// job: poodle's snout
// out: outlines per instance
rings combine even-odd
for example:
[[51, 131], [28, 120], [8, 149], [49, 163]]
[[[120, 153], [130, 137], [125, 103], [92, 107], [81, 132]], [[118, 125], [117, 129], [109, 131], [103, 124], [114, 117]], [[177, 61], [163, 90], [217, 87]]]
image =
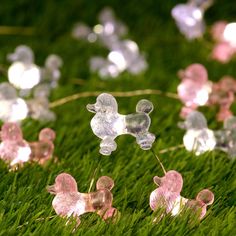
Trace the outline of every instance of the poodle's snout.
[[18, 54], [14, 53], [10, 53], [12, 54], [8, 54], [7, 59], [12, 62], [19, 60], [18, 59]]
[[49, 193], [56, 195], [57, 193], [55, 187], [55, 185], [50, 185], [52, 186], [47, 186], [47, 188], [46, 188]]
[[95, 104], [89, 104], [85, 107], [89, 110], [88, 111], [95, 113], [96, 113]]

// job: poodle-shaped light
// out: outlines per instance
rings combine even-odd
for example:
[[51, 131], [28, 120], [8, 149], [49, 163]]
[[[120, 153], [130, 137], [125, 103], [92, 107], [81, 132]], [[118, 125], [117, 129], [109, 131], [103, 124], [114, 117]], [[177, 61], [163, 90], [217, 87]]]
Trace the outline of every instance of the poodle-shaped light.
[[148, 131], [151, 123], [151, 118], [150, 120], [149, 114], [153, 109], [153, 105], [150, 101], [146, 100], [140, 100], [136, 106], [136, 113], [131, 114], [127, 115], [122, 115], [118, 113], [118, 105], [116, 99], [112, 95], [105, 93], [101, 93], [97, 98], [95, 104], [88, 104], [87, 109], [91, 112], [96, 113], [91, 122], [91, 127], [94, 134], [102, 140], [100, 144], [100, 153], [104, 155], [110, 155], [112, 151], [116, 151], [117, 145], [114, 139], [118, 136], [124, 134], [129, 134], [135, 137], [137, 142], [143, 150], [147, 150], [151, 148], [155, 138], [154, 134], [153, 134]]
[[183, 138], [183, 142], [185, 147], [187, 151], [192, 151], [197, 155], [199, 155], [205, 153], [205, 152], [214, 150], [216, 145], [216, 139], [213, 131], [209, 129], [208, 128], [206, 119], [203, 114], [197, 111], [192, 111], [187, 117], [185, 121], [179, 124], [180, 128], [186, 129], [187, 130]]
[[54, 185], [47, 187], [48, 192], [52, 194], [56, 195], [53, 200], [52, 205], [55, 211], [59, 216], [64, 217], [69, 217], [73, 216], [77, 220], [77, 224], [80, 225], [80, 216], [88, 212], [95, 212], [102, 217], [103, 221], [114, 216], [118, 213], [117, 209], [112, 207], [113, 196], [111, 190], [114, 186], [114, 181], [110, 177], [104, 176], [99, 178], [96, 184], [97, 191], [89, 193], [82, 193], [78, 192], [77, 184], [75, 180], [71, 175], [66, 173], [62, 173], [57, 176]]
[[236, 55], [236, 22], [229, 23], [225, 21], [217, 21], [212, 27], [211, 34], [216, 43], [213, 49], [211, 56], [214, 59], [222, 63], [228, 63], [231, 59], [233, 57]]
[[184, 106], [181, 111], [181, 117], [186, 118], [186, 116], [194, 110], [195, 110], [200, 106], [206, 105], [208, 101], [210, 92], [211, 92], [212, 83], [208, 80], [208, 75], [207, 71], [203, 65], [195, 63], [190, 65], [185, 69], [179, 71], [178, 76], [180, 77], [181, 81], [177, 88], [179, 98], [184, 104]]
[[28, 114], [28, 108], [27, 104], [24, 99], [18, 97], [16, 89], [10, 84], [6, 82], [4, 82], [0, 84], [0, 119], [4, 122], [17, 122], [22, 120], [26, 118]]
[[176, 22], [176, 24], [178, 27], [180, 31], [187, 39], [191, 40], [193, 39], [202, 37], [203, 34], [205, 30], [205, 25], [204, 18], [203, 20], [205, 10], [212, 4], [213, 0], [191, 0], [186, 4], [178, 4], [173, 8], [171, 12], [172, 16]]
[[218, 130], [214, 132], [216, 137], [217, 142], [216, 145], [216, 149], [219, 149], [225, 152], [229, 155], [229, 158], [234, 159], [236, 158], [236, 118], [235, 116], [231, 116], [233, 117], [230, 117], [224, 121], [224, 125], [223, 129], [219, 130]]
[[23, 139], [23, 135], [22, 131], [20, 127], [17, 123], [13, 123], [7, 122], [9, 123], [4, 123], [1, 129], [0, 158], [4, 160], [13, 169], [18, 166], [23, 166], [24, 163], [29, 161], [36, 162], [42, 165], [48, 160], [52, 157], [54, 149], [53, 141], [55, 138], [55, 132], [49, 128], [45, 128], [40, 131], [39, 136], [39, 141], [35, 142], [28, 142]]
[[37, 85], [40, 81], [41, 79], [41, 75], [40, 68], [36, 65], [34, 63], [34, 55], [32, 49], [24, 45], [21, 45], [16, 48], [14, 53], [8, 55], [8, 59], [14, 63], [9, 67], [8, 72], [8, 76], [9, 82], [19, 89], [30, 89]]
[[56, 87], [61, 74], [59, 69], [62, 65], [62, 60], [59, 56], [52, 54], [47, 57], [45, 62], [45, 66], [41, 68], [34, 63], [34, 54], [33, 50], [29, 47], [25, 45], [20, 45], [16, 47], [14, 52], [8, 55], [7, 59], [13, 63], [8, 70], [8, 77], [9, 81], [12, 85], [18, 89], [23, 90], [30, 90], [36, 86], [40, 83], [48, 84], [48, 86], [52, 88]]
[[90, 59], [90, 67], [91, 71], [98, 73], [102, 79], [116, 78], [119, 74], [125, 71], [135, 75], [140, 73], [146, 70], [148, 66], [144, 55], [140, 51], [137, 43], [133, 41], [128, 39], [124, 39], [124, 37], [127, 32], [126, 26], [116, 19], [113, 12], [110, 8], [105, 8], [99, 15], [99, 24], [95, 25], [92, 29], [84, 24], [77, 24], [72, 33], [74, 38], [81, 39], [86, 39], [91, 42], [95, 42], [97, 39], [110, 51], [106, 58], [101, 56], [95, 56]]
[[1, 133], [0, 154], [0, 158], [2, 159], [12, 167], [16, 165], [21, 165], [26, 162], [30, 160], [31, 149], [30, 148], [29, 144], [23, 139], [23, 135], [21, 130], [18, 124], [14, 123], [4, 123], [1, 129]]
[[29, 144], [31, 149], [31, 153], [30, 156], [31, 160], [40, 163], [38, 164], [43, 164], [51, 158], [53, 154], [54, 149], [54, 145], [53, 142], [55, 139], [56, 134], [55, 133], [52, 129], [48, 128], [45, 128], [41, 130], [39, 134], [39, 140], [35, 142], [30, 142]]
[[[206, 212], [207, 205], [211, 205], [214, 200], [214, 194], [210, 190], [206, 189], [199, 192], [196, 199], [192, 200], [185, 198], [180, 195], [183, 185], [183, 180], [182, 175], [178, 172], [174, 170], [169, 170], [171, 171], [166, 172], [164, 176], [160, 177], [156, 176], [153, 178], [154, 182], [158, 187], [151, 193], [150, 198], [150, 206], [153, 211], [156, 211], [160, 209], [164, 209], [165, 213], [161, 217], [161, 218], [166, 214], [170, 213], [173, 217], [177, 215], [186, 207], [190, 208], [196, 213], [200, 213], [199, 218], [200, 220], [205, 216]], [[157, 219], [154, 220], [157, 221]]]
[[217, 82], [213, 83], [212, 87], [212, 91], [209, 97], [208, 105], [211, 106], [217, 105], [219, 106], [219, 110], [217, 114], [217, 120], [220, 121], [224, 121], [233, 116], [233, 114], [231, 110], [230, 109], [235, 100], [236, 88], [236, 83], [235, 79], [229, 76], [224, 76]]

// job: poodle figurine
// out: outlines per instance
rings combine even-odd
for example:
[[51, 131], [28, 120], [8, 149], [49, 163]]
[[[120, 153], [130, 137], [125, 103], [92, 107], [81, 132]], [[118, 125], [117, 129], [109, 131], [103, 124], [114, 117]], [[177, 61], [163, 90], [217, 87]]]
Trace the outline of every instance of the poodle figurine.
[[203, 65], [196, 63], [190, 65], [186, 68], [184, 70], [180, 70], [178, 74], [181, 80], [181, 83], [177, 86], [178, 95], [180, 99], [184, 105], [182, 108], [180, 115], [182, 118], [186, 118], [188, 114], [195, 110], [200, 106], [203, 106], [207, 104], [212, 88], [212, 84], [208, 79], [208, 73], [206, 69]]
[[52, 157], [54, 149], [54, 145], [53, 142], [55, 138], [55, 133], [52, 129], [48, 128], [45, 128], [41, 130], [39, 134], [39, 141], [29, 143], [31, 150], [30, 159], [33, 161], [35, 161], [42, 165]]
[[9, 67], [8, 72], [8, 74], [9, 82], [19, 89], [30, 89], [37, 85], [40, 82], [41, 78], [41, 73], [40, 68], [36, 65], [34, 63], [34, 54], [32, 50], [32, 49], [27, 46], [23, 45], [19, 45], [15, 50], [14, 53], [8, 55], [8, 59], [14, 63]]
[[213, 59], [225, 64], [229, 62], [236, 54], [236, 28], [236, 24], [235, 22], [229, 23], [225, 21], [217, 21], [212, 27], [211, 32], [212, 36], [216, 43], [212, 51], [211, 56]]
[[224, 121], [229, 118], [233, 116], [231, 109], [230, 109], [235, 100], [236, 86], [236, 82], [234, 78], [229, 76], [223, 76], [219, 81], [214, 83], [212, 87], [212, 92], [209, 97], [208, 105], [211, 106], [217, 105], [219, 106], [219, 110], [217, 114], [217, 120], [220, 121]]
[[[153, 191], [150, 196], [150, 206], [153, 211], [155, 211], [159, 209], [164, 208], [165, 212], [161, 217], [161, 218], [166, 214], [170, 213], [172, 216], [176, 216], [182, 211], [184, 207], [191, 209], [195, 213], [200, 213], [198, 216], [200, 220], [206, 215], [206, 210], [208, 205], [211, 205], [214, 201], [214, 194], [210, 190], [206, 189], [199, 192], [195, 200], [191, 200], [183, 197], [180, 195], [183, 185], [183, 179], [180, 173], [174, 170], [169, 170], [171, 171], [166, 172], [164, 176], [162, 177], [155, 176], [153, 179], [158, 188]], [[154, 220], [157, 221], [157, 219]]]
[[214, 0], [190, 0], [185, 4], [178, 4], [172, 9], [171, 14], [175, 21], [177, 26], [182, 34], [189, 40], [192, 40], [197, 38], [201, 38], [204, 33], [205, 30], [204, 13], [208, 7], [209, 8], [212, 4]]
[[88, 104], [87, 107], [88, 111], [96, 113], [91, 122], [91, 127], [94, 134], [102, 140], [100, 144], [100, 153], [103, 155], [110, 155], [112, 151], [116, 151], [117, 145], [115, 141], [114, 141], [117, 136], [124, 134], [129, 134], [135, 137], [137, 142], [143, 150], [147, 150], [151, 148], [155, 138], [154, 134], [148, 132], [151, 122], [149, 114], [153, 109], [153, 105], [150, 101], [146, 100], [140, 100], [136, 106], [136, 113], [127, 115], [122, 115], [118, 113], [118, 105], [116, 100], [111, 94], [103, 93], [98, 96], [95, 104]]
[[4, 160], [5, 162], [9, 164], [12, 169], [18, 165], [22, 167], [24, 163], [30, 161], [37, 162], [42, 165], [51, 158], [54, 150], [54, 146], [53, 141], [55, 138], [55, 132], [49, 128], [45, 128], [40, 131], [39, 136], [39, 141], [35, 142], [28, 142], [23, 139], [23, 135], [22, 131], [20, 127], [17, 123], [11, 123], [9, 122], [2, 125], [1, 133], [0, 154], [0, 158]]
[[18, 97], [16, 89], [10, 84], [6, 82], [4, 82], [0, 84], [0, 119], [4, 122], [19, 122], [27, 117], [28, 113], [28, 108], [27, 104], [24, 99]]
[[216, 149], [219, 149], [227, 153], [230, 159], [235, 159], [236, 155], [236, 118], [235, 116], [231, 116], [233, 117], [230, 117], [224, 121], [224, 125], [223, 129], [218, 130], [214, 132], [216, 137], [217, 142], [216, 145]]
[[62, 217], [75, 217], [77, 221], [77, 225], [81, 224], [79, 216], [88, 212], [95, 212], [102, 217], [103, 221], [113, 217], [118, 213], [117, 209], [112, 207], [113, 196], [111, 190], [114, 186], [114, 181], [110, 178], [106, 176], [103, 176], [99, 178], [96, 184], [97, 191], [89, 193], [80, 193], [77, 188], [77, 184], [74, 178], [70, 175], [66, 173], [62, 173], [57, 176], [54, 185], [47, 187], [48, 192], [52, 194], [56, 195], [53, 200], [52, 205], [57, 214]]
[[206, 119], [202, 113], [197, 111], [194, 111], [189, 114], [184, 122], [180, 123], [179, 124], [180, 128], [187, 130], [183, 138], [183, 142], [185, 147], [187, 151], [193, 151], [197, 156], [206, 152], [214, 150], [216, 146], [216, 138], [213, 131], [210, 129], [208, 129], [207, 123]]
[[45, 67], [42, 68], [34, 64], [34, 54], [33, 50], [29, 47], [25, 45], [21, 45], [16, 48], [14, 52], [8, 55], [8, 60], [12, 62], [12, 64], [8, 70], [8, 78], [10, 83], [15, 87], [20, 90], [30, 90], [36, 86], [40, 83], [44, 83], [48, 82], [50, 88], [56, 87], [61, 74], [59, 69], [62, 65], [62, 60], [59, 56], [52, 54], [48, 56], [45, 63]]
[[2, 159], [12, 167], [16, 166], [17, 164], [22, 165], [26, 162], [30, 160], [31, 149], [30, 148], [29, 144], [23, 139], [23, 135], [21, 130], [18, 124], [14, 123], [4, 123], [1, 129], [1, 135], [0, 152], [0, 158]]

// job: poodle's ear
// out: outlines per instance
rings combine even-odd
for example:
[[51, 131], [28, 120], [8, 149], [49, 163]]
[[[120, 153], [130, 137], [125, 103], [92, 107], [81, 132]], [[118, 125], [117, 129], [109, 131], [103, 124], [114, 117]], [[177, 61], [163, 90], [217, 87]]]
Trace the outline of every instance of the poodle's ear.
[[148, 114], [152, 112], [153, 108], [153, 105], [149, 100], [143, 99], [139, 101], [136, 106], [136, 112], [140, 113], [144, 113]]
[[160, 186], [161, 182], [161, 177], [155, 176], [153, 178], [154, 183], [158, 186]]
[[88, 104], [86, 107], [88, 111], [93, 112], [91, 113], [96, 113], [95, 106], [95, 104]]

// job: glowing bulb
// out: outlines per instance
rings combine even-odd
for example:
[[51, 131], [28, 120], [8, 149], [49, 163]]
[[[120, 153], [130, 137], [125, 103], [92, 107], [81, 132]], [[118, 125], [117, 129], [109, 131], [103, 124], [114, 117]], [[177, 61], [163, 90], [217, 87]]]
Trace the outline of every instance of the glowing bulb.
[[110, 23], [112, 22], [107, 22], [104, 26], [104, 31], [106, 34], [111, 35], [114, 33], [115, 29], [114, 24]]
[[13, 166], [14, 165], [18, 163], [25, 162], [27, 162], [30, 158], [31, 150], [29, 146], [25, 146], [23, 147], [19, 147], [18, 150], [17, 157], [9, 164]]
[[118, 70], [121, 71], [125, 70], [127, 65], [126, 61], [122, 53], [118, 51], [111, 51], [108, 56], [108, 59], [117, 66]]
[[32, 88], [40, 82], [40, 70], [37, 66], [33, 64], [27, 65], [23, 63], [19, 62], [15, 62], [9, 67], [8, 74], [9, 82], [19, 89], [30, 89]]
[[93, 29], [96, 34], [100, 34], [103, 33], [104, 28], [103, 27], [101, 24], [98, 24], [94, 26], [94, 29]]
[[28, 113], [28, 107], [26, 103], [23, 99], [19, 98], [18, 98], [14, 104], [13, 102], [12, 108], [10, 120], [12, 122], [22, 120], [26, 118]]
[[130, 40], [126, 40], [125, 42], [128, 49], [132, 52], [138, 52], [139, 51], [138, 46], [134, 41]]
[[223, 35], [225, 40], [231, 44], [232, 46], [236, 47], [236, 23], [230, 23], [229, 25], [228, 23], [224, 31]]

